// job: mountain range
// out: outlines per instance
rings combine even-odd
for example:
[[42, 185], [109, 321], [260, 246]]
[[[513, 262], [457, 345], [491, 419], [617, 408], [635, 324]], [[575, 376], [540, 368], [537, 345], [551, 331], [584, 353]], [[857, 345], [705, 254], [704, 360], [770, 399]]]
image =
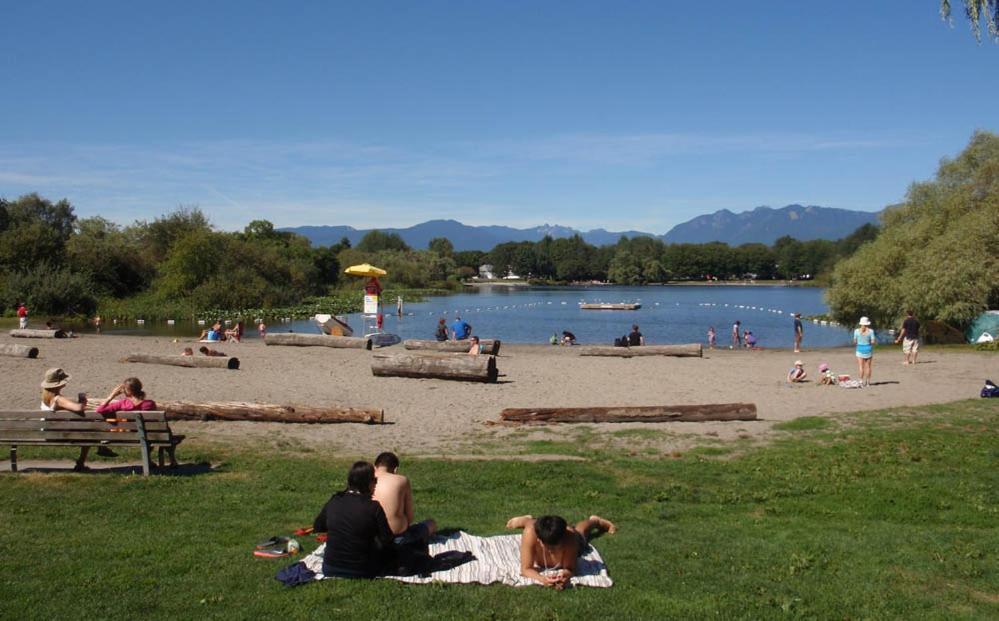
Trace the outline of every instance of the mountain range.
[[[379, 228], [384, 233], [397, 233], [412, 248], [426, 248], [432, 238], [441, 237], [449, 239], [457, 250], [489, 250], [500, 243], [522, 241], [539, 241], [547, 235], [555, 238], [568, 237], [578, 234], [588, 243], [599, 246], [616, 243], [621, 236], [630, 237], [642, 236], [658, 238], [668, 243], [700, 243], [719, 241], [733, 246], [753, 242], [771, 244], [780, 237], [788, 235], [802, 241], [817, 239], [838, 239], [846, 236], [864, 224], [878, 222], [879, 213], [792, 204], [778, 209], [763, 206], [739, 214], [723, 209], [712, 214], [699, 216], [675, 226], [663, 235], [639, 231], [609, 231], [602, 229], [582, 231], [569, 227], [549, 224], [523, 229], [496, 225], [484, 226], [469, 226], [454, 220], [432, 220], [405, 228]], [[334, 244], [346, 237], [354, 246], [372, 229], [357, 229], [343, 225], [286, 227], [279, 230], [305, 235], [316, 247]]]

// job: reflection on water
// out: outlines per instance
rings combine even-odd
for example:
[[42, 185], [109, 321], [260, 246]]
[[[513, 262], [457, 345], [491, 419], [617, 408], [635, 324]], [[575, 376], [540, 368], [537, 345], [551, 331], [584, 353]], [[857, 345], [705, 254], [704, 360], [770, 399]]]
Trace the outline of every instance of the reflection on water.
[[[792, 312], [800, 312], [804, 316], [826, 313], [828, 309], [823, 300], [824, 289], [770, 286], [713, 285], [706, 286], [514, 288], [510, 287], [484, 287], [476, 291], [426, 299], [422, 303], [405, 304], [403, 317], [396, 317], [394, 301], [386, 305], [385, 330], [407, 338], [433, 339], [438, 318], [447, 317], [449, 325], [457, 313], [473, 326], [474, 333], [512, 343], [546, 343], [552, 334], [567, 330], [574, 333], [581, 344], [611, 344], [614, 339], [629, 332], [632, 324], [638, 324], [648, 344], [706, 342], [707, 327], [715, 326], [719, 346], [729, 346], [732, 323], [737, 319], [758, 338], [760, 346], [786, 348], [792, 345]], [[152, 335], [175, 338], [196, 336], [204, 326], [178, 320], [173, 326], [163, 322], [147, 322], [143, 325], [115, 325], [106, 320], [104, 330], [106, 334]], [[850, 343], [850, 332], [842, 327], [819, 325], [805, 320], [805, 347], [843, 346]], [[286, 321], [272, 320], [268, 322], [268, 332], [319, 332], [310, 320]], [[577, 305], [581, 302], [641, 302], [642, 308], [635, 311], [581, 310]], [[359, 334], [363, 326], [360, 315], [349, 315], [349, 322]], [[93, 334], [93, 326], [67, 325], [67, 329]], [[255, 326], [247, 323], [246, 338], [258, 338]], [[34, 321], [32, 327], [42, 327]]]

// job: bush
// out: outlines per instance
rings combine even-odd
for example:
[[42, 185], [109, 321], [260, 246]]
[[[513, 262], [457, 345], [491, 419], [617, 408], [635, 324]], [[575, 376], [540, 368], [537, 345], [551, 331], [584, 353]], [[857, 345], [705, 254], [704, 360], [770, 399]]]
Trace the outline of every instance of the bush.
[[94, 284], [88, 276], [65, 268], [55, 268], [47, 264], [41, 264], [29, 270], [10, 273], [0, 293], [0, 302], [4, 307], [11, 308], [19, 301], [25, 302], [32, 313], [39, 314], [61, 315], [65, 314], [86, 316], [91, 314], [97, 307]]

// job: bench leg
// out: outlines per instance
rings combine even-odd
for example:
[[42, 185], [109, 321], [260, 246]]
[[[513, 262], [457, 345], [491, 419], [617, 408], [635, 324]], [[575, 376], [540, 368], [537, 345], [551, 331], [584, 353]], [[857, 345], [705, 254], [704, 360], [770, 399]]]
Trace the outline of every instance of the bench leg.
[[142, 463], [142, 467], [144, 476], [149, 476], [151, 472], [151, 468], [150, 453], [148, 444], [145, 440], [140, 442], [141, 449]]
[[158, 467], [162, 469], [164, 466], [164, 447], [160, 446], [158, 450]]
[[17, 446], [10, 446], [10, 467], [12, 472], [17, 472]]
[[171, 445], [168, 449], [169, 456], [170, 460], [170, 467], [174, 469], [178, 468], [178, 463], [176, 459], [175, 454], [176, 445]]

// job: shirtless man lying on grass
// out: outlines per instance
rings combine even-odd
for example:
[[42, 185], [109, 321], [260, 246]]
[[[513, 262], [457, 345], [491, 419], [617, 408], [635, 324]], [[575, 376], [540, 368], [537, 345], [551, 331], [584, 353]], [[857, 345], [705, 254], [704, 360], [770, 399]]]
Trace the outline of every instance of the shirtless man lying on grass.
[[431, 536], [436, 533], [436, 523], [431, 518], [414, 524], [414, 511], [411, 487], [407, 477], [397, 474], [399, 463], [398, 457], [392, 452], [383, 452], [375, 459], [375, 473], [377, 481], [373, 497], [381, 506], [385, 514], [390, 528], [395, 536], [394, 543], [398, 545], [425, 545]]
[[[565, 588], [575, 573], [576, 559], [584, 554], [591, 536], [596, 532], [616, 533], [617, 528], [613, 523], [596, 515], [592, 515], [587, 519], [579, 522], [573, 527], [568, 527], [566, 521], [558, 516], [543, 516], [536, 519], [529, 515], [511, 518], [507, 523], [506, 528], [523, 528], [520, 550], [521, 575], [534, 580], [545, 586], [561, 590]], [[545, 575], [540, 572], [553, 569], [558, 570], [555, 574]]]

